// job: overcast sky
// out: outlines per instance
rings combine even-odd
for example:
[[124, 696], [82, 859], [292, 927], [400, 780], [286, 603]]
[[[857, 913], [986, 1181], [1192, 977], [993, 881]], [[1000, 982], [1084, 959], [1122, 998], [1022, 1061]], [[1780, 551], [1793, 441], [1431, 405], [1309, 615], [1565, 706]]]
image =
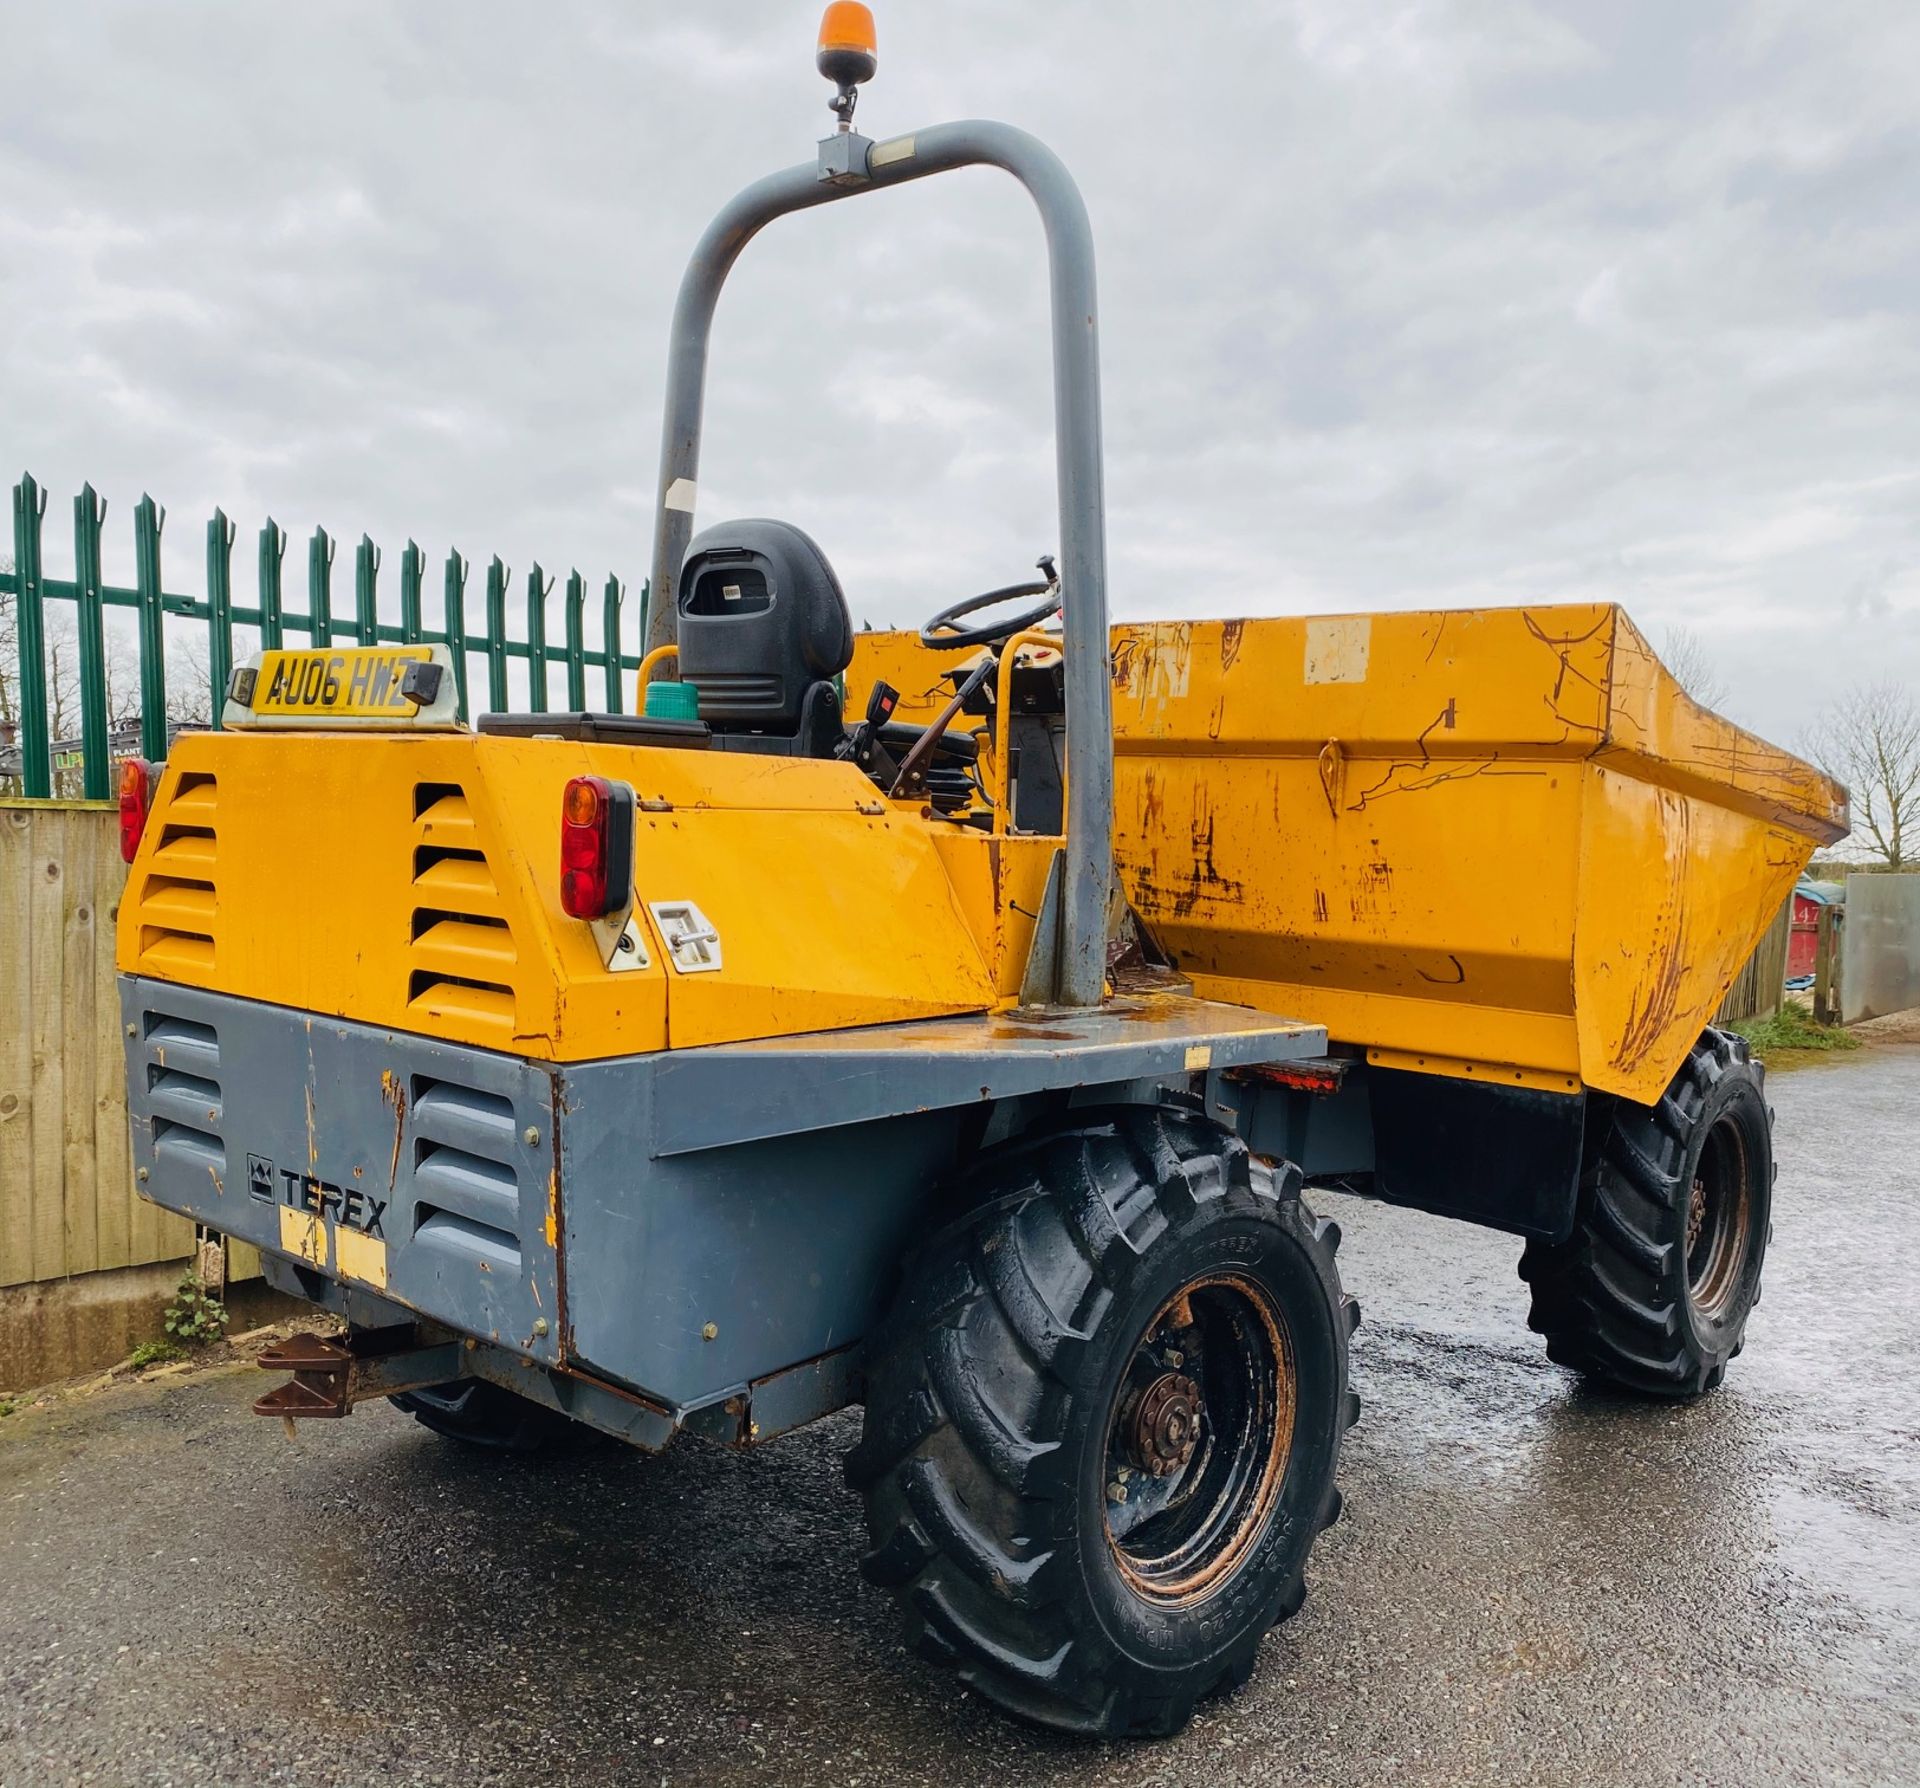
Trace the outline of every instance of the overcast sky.
[[[961, 115], [1007, 118], [1051, 141], [1081, 180], [1099, 242], [1113, 603], [1119, 616], [1222, 615], [1617, 598], [1651, 635], [1691, 627], [1719, 658], [1734, 716], [1789, 741], [1823, 698], [1861, 675], [1920, 675], [1920, 9], [1909, 0], [1401, 4], [879, 0], [881, 70], [858, 120], [876, 137]], [[131, 578], [131, 507], [145, 488], [169, 507], [168, 587], [200, 590], [205, 517], [218, 502], [242, 525], [238, 598], [252, 600], [253, 531], [269, 511], [288, 528], [290, 592], [316, 521], [343, 537], [335, 606], [351, 607], [350, 543], [365, 528], [385, 547], [388, 603], [409, 532], [437, 559], [456, 543], [480, 561], [646, 575], [668, 307], [703, 222], [742, 183], [800, 159], [828, 127], [810, 0], [544, 5], [0, 0], [0, 461], [49, 485], [49, 570], [69, 573], [71, 493], [88, 477], [109, 497], [109, 576]], [[833, 557], [859, 618], [897, 624], [1021, 573], [1055, 543], [1043, 263], [1031, 210], [1005, 176], [979, 171], [781, 222], [741, 262], [720, 311], [698, 522], [769, 513], [806, 526]]]

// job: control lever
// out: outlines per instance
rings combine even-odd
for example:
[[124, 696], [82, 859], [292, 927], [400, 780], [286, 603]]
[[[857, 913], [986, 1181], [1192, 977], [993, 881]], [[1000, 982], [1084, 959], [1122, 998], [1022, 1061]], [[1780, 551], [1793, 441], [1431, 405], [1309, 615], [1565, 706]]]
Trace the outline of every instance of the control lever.
[[998, 657], [990, 651], [960, 684], [946, 706], [926, 728], [901, 762], [888, 794], [894, 798], [922, 793], [926, 787], [925, 767], [945, 733], [971, 696], [985, 684], [998, 668]]
[[870, 693], [864, 717], [849, 733], [835, 752], [836, 758], [854, 763], [884, 786], [890, 783], [896, 771], [895, 760], [880, 741], [881, 730], [891, 719], [900, 701], [899, 691], [884, 681], [877, 681]]

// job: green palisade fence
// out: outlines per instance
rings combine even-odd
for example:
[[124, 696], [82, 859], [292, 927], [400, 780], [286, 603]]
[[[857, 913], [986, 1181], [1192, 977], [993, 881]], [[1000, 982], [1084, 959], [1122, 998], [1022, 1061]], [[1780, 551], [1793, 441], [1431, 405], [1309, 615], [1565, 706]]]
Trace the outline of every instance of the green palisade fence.
[[[47, 577], [41, 552], [47, 495], [29, 473], [12, 490], [13, 571], [0, 571], [0, 593], [13, 595], [16, 617], [19, 779], [28, 799], [52, 796], [54, 741], [50, 734], [46, 603], [71, 602], [76, 610], [83, 794], [106, 800], [112, 787], [104, 618], [107, 607], [132, 608], [138, 616], [141, 756], [164, 759], [168, 742], [166, 622], [172, 616], [205, 623], [212, 724], [218, 727], [227, 677], [235, 662], [234, 627], [257, 628], [263, 649], [282, 646], [291, 632], [314, 644], [443, 643], [452, 650], [462, 720], [470, 718], [469, 654], [486, 658], [486, 712], [508, 707], [508, 660], [526, 660], [531, 710], [548, 711], [550, 664], [563, 667], [567, 708], [587, 708], [589, 671], [598, 670], [608, 710], [621, 711], [623, 675], [641, 662], [620, 649], [625, 586], [611, 574], [603, 587], [598, 648], [586, 645], [586, 582], [572, 570], [563, 593], [564, 642], [548, 642], [547, 611], [555, 580], [536, 563], [526, 579], [527, 638], [509, 637], [505, 606], [512, 573], [497, 555], [486, 571], [484, 629], [471, 632], [465, 615], [469, 561], [455, 550], [448, 554], [443, 581], [443, 626], [424, 625], [425, 553], [409, 539], [400, 559], [398, 622], [380, 618], [381, 549], [364, 534], [353, 553], [353, 614], [350, 622], [334, 613], [335, 539], [318, 527], [307, 545], [307, 610], [291, 611], [284, 604], [283, 577], [288, 535], [269, 517], [259, 532], [255, 605], [236, 604], [231, 581], [237, 527], [218, 509], [206, 525], [205, 596], [166, 592], [161, 574], [165, 510], [145, 495], [133, 513], [136, 583], [130, 590], [103, 581], [101, 545], [106, 505], [89, 484], [74, 501], [74, 579]], [[643, 585], [635, 638], [645, 639], [647, 592]]]

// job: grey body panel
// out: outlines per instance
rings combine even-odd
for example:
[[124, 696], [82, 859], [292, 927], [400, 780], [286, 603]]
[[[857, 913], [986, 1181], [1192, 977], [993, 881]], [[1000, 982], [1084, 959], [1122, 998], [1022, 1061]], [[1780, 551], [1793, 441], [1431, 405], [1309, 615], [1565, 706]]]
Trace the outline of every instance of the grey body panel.
[[514, 1057], [126, 975], [120, 980], [133, 1158], [143, 1192], [164, 1206], [267, 1249], [284, 1252], [281, 1211], [306, 1209], [322, 1218], [331, 1266], [343, 1227], [385, 1244], [388, 1298], [547, 1363], [558, 1358], [560, 1293], [557, 1254], [544, 1242], [554, 1161], [554, 1086], [549, 1069]]
[[658, 1081], [620, 1061], [568, 1071], [561, 1152], [570, 1345], [575, 1356], [602, 1374], [680, 1407], [735, 1396], [754, 1380], [859, 1340], [888, 1302], [898, 1264], [956, 1158], [961, 1116], [949, 1109], [672, 1156], [649, 1157], [649, 1136], [662, 1101]]
[[286, 1257], [283, 1211], [316, 1215], [325, 1238], [318, 1262], [294, 1262], [310, 1294], [341, 1277], [341, 1235], [374, 1219], [386, 1279], [359, 1292], [532, 1363], [594, 1374], [683, 1418], [701, 1409], [759, 1397], [783, 1427], [812, 1396], [847, 1401], [852, 1381], [847, 1355], [890, 1300], [899, 1262], [932, 1210], [941, 1180], [984, 1138], [1018, 1133], [1032, 1094], [1092, 1103], [1216, 1092], [1223, 1068], [1320, 1054], [1325, 1033], [1238, 1008], [1167, 995], [1115, 1000], [1099, 1011], [948, 1019], [560, 1066], [151, 980], [121, 977], [134, 1159], [155, 1202]]
[[1115, 996], [1102, 1006], [972, 1015], [681, 1050], [659, 1057], [660, 1099], [653, 1122], [654, 1152], [667, 1155], [948, 1106], [973, 1105], [1055, 1088], [1113, 1084], [1147, 1077], [1319, 1056], [1326, 1050], [1326, 1031], [1245, 1008], [1174, 995]]

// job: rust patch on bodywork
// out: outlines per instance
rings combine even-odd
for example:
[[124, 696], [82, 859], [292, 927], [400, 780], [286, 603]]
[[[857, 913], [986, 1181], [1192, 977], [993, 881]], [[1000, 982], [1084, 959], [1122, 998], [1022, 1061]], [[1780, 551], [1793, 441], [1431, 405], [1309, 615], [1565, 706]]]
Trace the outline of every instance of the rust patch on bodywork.
[[1223, 672], [1231, 670], [1241, 651], [1247, 624], [1243, 618], [1223, 621], [1220, 639], [1220, 657]]
[[407, 1107], [407, 1094], [404, 1084], [389, 1070], [382, 1070], [382, 1099], [394, 1109], [396, 1116], [394, 1142], [390, 1163], [389, 1182], [390, 1194], [395, 1190], [402, 1148]]
[[1681, 988], [1691, 968], [1687, 882], [1693, 817], [1686, 798], [1661, 790], [1659, 804], [1665, 848], [1666, 888], [1647, 940], [1648, 961], [1636, 982], [1620, 1042], [1613, 1052], [1613, 1064], [1622, 1074], [1632, 1074], [1670, 1032], [1681, 1008]]

